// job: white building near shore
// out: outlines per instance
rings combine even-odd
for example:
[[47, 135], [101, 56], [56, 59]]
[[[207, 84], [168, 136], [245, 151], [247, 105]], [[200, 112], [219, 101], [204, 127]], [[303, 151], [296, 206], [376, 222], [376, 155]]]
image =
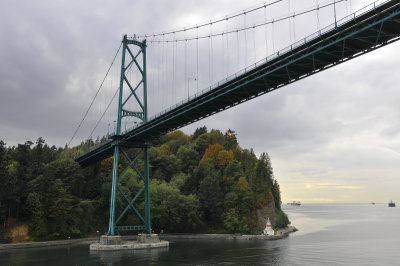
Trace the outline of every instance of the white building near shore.
[[267, 221], [266, 226], [263, 232], [264, 235], [274, 235], [274, 231], [271, 225], [269, 218], [267, 218]]

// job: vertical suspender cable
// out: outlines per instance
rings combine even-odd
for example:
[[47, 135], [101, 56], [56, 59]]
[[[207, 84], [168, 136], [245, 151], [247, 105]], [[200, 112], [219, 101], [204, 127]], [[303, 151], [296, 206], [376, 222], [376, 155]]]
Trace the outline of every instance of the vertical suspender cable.
[[[161, 93], [162, 93], [160, 89], [159, 74], [160, 70], [159, 70], [161, 62], [160, 59], [160, 50], [159, 48], [160, 44], [158, 41], [157, 50], [157, 93], [158, 91], [159, 98], [161, 101], [162, 96]], [[161, 106], [161, 102], [160, 101], [160, 106]]]
[[275, 53], [275, 45], [274, 30], [274, 18], [272, 21], [272, 35], [271, 40], [272, 38], [273, 53]]
[[180, 82], [179, 79], [180, 75], [179, 66], [179, 57], [178, 46], [178, 42], [175, 38], [173, 47], [174, 51], [174, 70], [173, 68], [174, 74], [173, 72], [174, 78], [174, 90], [175, 98], [178, 99], [179, 99], [179, 87]]
[[236, 31], [237, 35], [236, 33], [237, 39], [237, 57], [236, 55], [237, 59], [237, 69], [236, 71], [240, 70], [239, 69], [239, 34], [238, 30]]
[[[173, 56], [172, 61], [172, 94], [173, 92], [175, 99], [176, 97], [175, 92], [176, 94], [175, 77], [175, 45], [176, 41], [175, 40], [172, 40], [172, 58]], [[174, 39], [175, 39], [175, 33], [174, 35]]]
[[[227, 70], [226, 75], [227, 77], [229, 74], [229, 68], [230, 64], [229, 63], [230, 59], [229, 52], [229, 34], [226, 34], [226, 44], [227, 58], [226, 63], [227, 65], [226, 72]], [[228, 32], [228, 18], [226, 18], [226, 32]]]
[[180, 93], [181, 88], [179, 80], [181, 78], [182, 74], [182, 68], [183, 70], [181, 57], [182, 53], [182, 48], [179, 47], [183, 47], [182, 44], [177, 41], [176, 44], [176, 53], [175, 51], [176, 57], [176, 71], [175, 69], [176, 75], [176, 82], [177, 86], [176, 91], [176, 98], [179, 99]]
[[[170, 78], [171, 84], [171, 89], [170, 93], [173, 95], [174, 99], [176, 99], [175, 90], [174, 70], [174, 66], [173, 65], [175, 61], [174, 54], [174, 40], [172, 40], [171, 43], [171, 49], [172, 49], [171, 53], [171, 57], [170, 61], [171, 65], [169, 64], [168, 66]], [[172, 68], [171, 70], [171, 66], [172, 64]]]
[[166, 47], [167, 45], [165, 41], [163, 39], [162, 56], [162, 86], [163, 90], [165, 93], [165, 98], [168, 106], [169, 104], [170, 106], [169, 100], [170, 102], [170, 99], [167, 86], [166, 77]]
[[226, 75], [225, 74], [225, 54], [226, 52], [224, 48], [224, 34], [222, 34], [221, 37], [221, 41], [222, 55], [221, 62], [222, 60], [221, 64], [222, 62], [222, 76]]
[[164, 96], [165, 91], [162, 88], [162, 72], [161, 68], [162, 64], [162, 58], [163, 58], [162, 54], [161, 43], [160, 44], [158, 47], [158, 57], [159, 63], [157, 67], [158, 75], [158, 88], [160, 96], [160, 107], [164, 102], [161, 100], [165, 99], [165, 94]]
[[[185, 59], [184, 68], [185, 66], [184, 77], [185, 75], [184, 80], [184, 89], [186, 85], [186, 81], [188, 77], [187, 74], [187, 39], [186, 39], [185, 40], [185, 45], [184, 50], [185, 56], [184, 54]], [[186, 36], [185, 34], [185, 39], [186, 37]]]
[[289, 32], [290, 44], [292, 44], [292, 38], [291, 25], [290, 10], [290, 0], [288, 0], [288, 18], [289, 28]]
[[165, 52], [165, 57], [163, 66], [163, 70], [165, 79], [165, 85], [164, 83], [165, 90], [170, 99], [170, 101], [171, 103], [173, 99], [173, 95], [170, 89], [170, 84], [169, 79], [170, 81], [169, 68], [169, 47], [169, 41], [166, 41]]
[[[245, 42], [245, 67], [247, 67], [247, 37], [246, 30], [244, 30]], [[244, 28], [246, 28], [246, 12], [244, 12]]]
[[208, 74], [209, 72], [208, 79], [208, 83], [211, 84], [211, 64], [210, 66], [211, 58], [210, 60], [211, 56], [210, 50], [211, 52], [210, 46], [211, 48], [210, 43], [210, 38], [211, 38], [209, 35], [208, 40], [208, 44], [207, 42], [208, 50]]
[[211, 79], [211, 25], [210, 23], [210, 27], [209, 42], [208, 44], [209, 48], [209, 54], [208, 52], [209, 56], [209, 61], [208, 59], [209, 63], [209, 82], [210, 86], [212, 82]]
[[[172, 94], [174, 99], [176, 99], [176, 97], [174, 95], [174, 87], [173, 82], [172, 71], [171, 67], [170, 67], [173, 60], [173, 41], [169, 43], [171, 43], [171, 47], [169, 49], [169, 54], [170, 56], [167, 68], [168, 70], [168, 75], [169, 79], [170, 89], [169, 93]], [[172, 52], [171, 50], [172, 48]]]
[[317, 6], [316, 10], [317, 20], [317, 30], [320, 31], [320, 27], [319, 12], [319, 5], [318, 0], [316, 0], [316, 4]]
[[164, 42], [163, 49], [163, 62], [162, 66], [163, 76], [163, 85], [162, 85], [164, 92], [165, 90], [166, 96], [167, 104], [170, 105], [170, 94], [168, 90], [168, 85], [166, 69], [167, 61], [167, 54], [168, 42]]
[[213, 83], [213, 73], [214, 75], [213, 71], [214, 67], [213, 69], [213, 39], [211, 38], [213, 38], [212, 34], [213, 36], [212, 31], [212, 24], [211, 22], [210, 27], [211, 32], [210, 33], [211, 37], [210, 41], [211, 39], [211, 83]]
[[[154, 102], [158, 99], [155, 97], [157, 97], [154, 87], [155, 89], [154, 82], [154, 67], [149, 67], [148, 69], [152, 71], [150, 72], [151, 78], [151, 88], [150, 90], [153, 96], [153, 102], [152, 106], [154, 107], [157, 106], [156, 102]], [[154, 65], [154, 47], [153, 49], [154, 43], [150, 42], [151, 46], [152, 46], [151, 49], [148, 49], [148, 54], [150, 51], [148, 63], [148, 66]], [[153, 107], [153, 111], [158, 111], [154, 109]]]
[[167, 102], [167, 97], [168, 96], [165, 89], [164, 84], [164, 68], [163, 70], [164, 62], [164, 34], [163, 37], [162, 46], [160, 46], [160, 63], [159, 67], [160, 71], [160, 88], [163, 94], [163, 95], [162, 99], [166, 100], [165, 102]]
[[265, 50], [266, 48], [265, 57], [269, 56], [268, 55], [268, 31], [267, 16], [266, 5], [264, 8], [265, 25], [265, 45], [266, 43]]
[[253, 46], [254, 52], [254, 62], [258, 61], [257, 60], [256, 47], [256, 35], [255, 30], [256, 32], [255, 25], [253, 25], [253, 44], [254, 48]]
[[[157, 71], [157, 75], [158, 85], [157, 85], [160, 97], [159, 102], [160, 100], [160, 105], [161, 107], [164, 102], [161, 100], [166, 98], [164, 96], [164, 91], [162, 88], [162, 70], [161, 70], [163, 54], [162, 56], [162, 45], [163, 41], [161, 42], [159, 42], [158, 49], [158, 58]], [[164, 36], [163, 37], [164, 39]]]
[[162, 55], [162, 66], [161, 64], [162, 70], [162, 82], [161, 86], [164, 93], [165, 93], [165, 97], [167, 105], [168, 106], [170, 100], [166, 82], [166, 75], [165, 71], [166, 63], [166, 43], [164, 39], [163, 38]]
[[[159, 106], [158, 103], [158, 92], [156, 88], [156, 75], [157, 69], [156, 50], [156, 46], [155, 42], [152, 42], [152, 48], [151, 46], [152, 54], [151, 61], [153, 65], [152, 69], [152, 89], [154, 97], [154, 105], [157, 106], [157, 113], [158, 111]], [[154, 37], [153, 38], [154, 40]]]
[[199, 80], [198, 63], [198, 28], [197, 26], [196, 33], [197, 37], [196, 38], [196, 92], [198, 93], [199, 84]]
[[166, 54], [165, 50], [166, 44], [165, 40], [163, 40], [162, 51], [162, 60], [161, 69], [162, 73], [161, 80], [161, 87], [165, 95], [165, 99], [168, 107], [169, 104], [169, 97], [166, 85], [165, 66], [166, 61], [165, 58], [165, 54]]
[[296, 42], [296, 31], [295, 24], [295, 20], [296, 16], [294, 11], [293, 13], [293, 33], [294, 37], [293, 35], [294, 39], [294, 42]]

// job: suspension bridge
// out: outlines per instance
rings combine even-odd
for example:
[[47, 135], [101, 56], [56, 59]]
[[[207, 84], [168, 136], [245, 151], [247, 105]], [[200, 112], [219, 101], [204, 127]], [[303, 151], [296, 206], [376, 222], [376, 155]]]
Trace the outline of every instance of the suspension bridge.
[[[294, 11], [290, 11], [290, 0], [286, 4], [289, 9], [287, 15], [271, 19], [267, 15], [267, 9], [279, 4], [283, 1], [274, 1], [213, 21], [177, 30], [145, 35], [124, 36], [117, 54], [121, 51], [120, 71], [116, 91], [110, 94], [111, 102], [105, 105], [101, 120], [107, 111], [113, 110], [117, 117], [114, 121], [114, 133], [107, 133], [107, 140], [83, 154], [78, 155], [75, 160], [84, 167], [114, 155], [114, 163], [108, 235], [114, 235], [114, 230], [144, 230], [146, 234], [151, 234], [149, 180], [150, 176], [148, 149], [153, 139], [172, 131], [312, 75], [397, 41], [400, 37], [400, 0], [377, 1], [355, 12], [350, 12], [338, 20], [339, 4], [347, 5], [348, 1], [329, 1], [315, 7]], [[118, 180], [129, 168], [133, 168], [144, 181], [144, 187], [130, 200], [118, 186]], [[295, 19], [312, 14], [316, 15], [318, 27], [316, 31], [308, 36], [297, 39]], [[289, 29], [289, 45], [280, 50], [274, 51], [275, 42], [269, 37], [279, 22], [285, 22]], [[144, 225], [128, 226], [117, 226], [128, 210], [134, 210]], [[122, 195], [128, 204], [118, 218], [114, 216], [117, 189]], [[255, 60], [259, 45], [265, 47], [265, 52], [261, 59], [249, 65], [247, 54], [253, 53]], [[144, 218], [134, 206], [135, 200], [143, 194], [145, 198], [145, 212]], [[320, 27], [320, 15], [323, 9], [329, 10], [332, 20], [324, 27]], [[209, 55], [219, 46], [218, 52], [227, 63], [220, 67], [215, 66], [213, 61], [218, 60]], [[236, 62], [227, 58], [232, 50], [246, 53], [244, 58], [240, 63], [239, 55]], [[155, 99], [154, 88], [158, 88], [158, 100], [150, 101], [159, 108], [158, 112], [149, 111], [148, 98]], [[120, 153], [127, 159], [128, 165], [121, 173], [117, 172]], [[264, 12], [264, 20], [247, 24], [251, 19], [250, 13]], [[143, 152], [130, 159], [125, 150], [132, 147], [141, 148]], [[211, 84], [216, 77], [216, 72], [226, 76], [216, 83], [200, 91], [198, 87], [205, 83]], [[144, 171], [140, 172], [134, 164], [139, 157], [144, 159]], [[208, 48], [208, 53], [198, 56], [202, 40]], [[245, 65], [243, 69], [231, 75], [227, 75], [235, 65]], [[228, 22], [243, 18], [246, 23], [237, 24], [231, 29]], [[196, 94], [190, 94], [190, 81], [196, 84]], [[239, 39], [245, 43], [253, 41], [253, 47], [241, 46]], [[203, 63], [208, 66], [208, 80], [206, 71], [202, 71], [199, 65]], [[265, 41], [261, 42], [256, 40], [259, 35], [265, 36]], [[165, 103], [172, 98], [173, 104], [166, 108]], [[94, 129], [106, 129], [95, 122]], [[86, 116], [87, 111], [73, 137], [79, 129]], [[235, 46], [231, 43], [235, 38], [237, 41]], [[152, 54], [153, 47], [159, 51]], [[184, 57], [178, 57], [178, 53], [183, 53]], [[132, 124], [126, 128], [126, 121]], [[106, 122], [109, 132], [110, 122]], [[157, 72], [160, 77], [153, 78]], [[110, 108], [112, 102], [116, 108]], [[273, 53], [267, 50], [272, 47]], [[122, 129], [125, 120], [125, 130]]]

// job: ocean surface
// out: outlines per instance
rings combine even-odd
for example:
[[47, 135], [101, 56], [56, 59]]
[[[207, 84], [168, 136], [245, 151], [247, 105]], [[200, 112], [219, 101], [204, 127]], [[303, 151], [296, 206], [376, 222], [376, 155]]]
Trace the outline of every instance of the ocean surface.
[[292, 222], [299, 230], [285, 239], [272, 241], [224, 240], [172, 240], [168, 248], [145, 250], [109, 252], [97, 252], [89, 251], [89, 246], [80, 244], [66, 247], [40, 248], [0, 251], [0, 265], [400, 265], [400, 207], [390, 208], [385, 204], [304, 204], [300, 206], [292, 206], [284, 205], [283, 208]]

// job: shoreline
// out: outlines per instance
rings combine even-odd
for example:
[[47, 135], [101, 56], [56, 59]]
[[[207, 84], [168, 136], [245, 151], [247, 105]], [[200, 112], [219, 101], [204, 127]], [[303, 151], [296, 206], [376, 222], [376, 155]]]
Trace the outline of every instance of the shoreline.
[[[275, 240], [282, 239], [286, 237], [291, 233], [298, 231], [297, 227], [291, 226], [281, 229], [277, 230], [277, 234], [269, 236], [261, 235], [251, 235], [229, 234], [194, 234], [186, 233], [178, 234], [180, 233], [170, 234], [161, 234], [159, 239], [210, 239], [233, 240]], [[18, 249], [33, 248], [50, 247], [67, 245], [74, 244], [89, 244], [94, 243], [99, 241], [99, 237], [92, 237], [88, 238], [75, 239], [61, 240], [46, 241], [34, 242], [28, 242], [5, 244], [0, 244], [0, 250]], [[131, 236], [122, 236], [123, 241], [136, 240], [137, 236], [133, 235]]]
[[291, 226], [281, 229], [279, 229], [275, 235], [252, 235], [230, 234], [193, 234], [187, 233], [177, 234], [179, 233], [171, 234], [161, 234], [159, 238], [168, 239], [211, 239], [234, 240], [276, 240], [281, 239], [287, 237], [291, 233], [298, 231], [297, 227]]

